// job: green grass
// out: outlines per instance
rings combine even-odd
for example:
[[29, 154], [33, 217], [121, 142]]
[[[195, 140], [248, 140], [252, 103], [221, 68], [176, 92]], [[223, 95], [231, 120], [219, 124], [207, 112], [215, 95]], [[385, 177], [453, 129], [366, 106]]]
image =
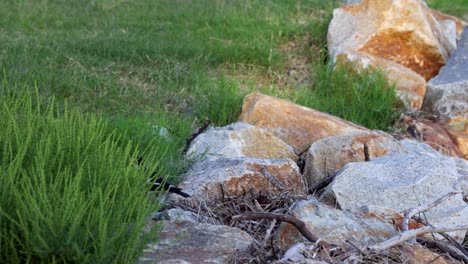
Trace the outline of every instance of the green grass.
[[[5, 263], [129, 263], [140, 253], [145, 244], [145, 234], [143, 228], [150, 214], [159, 208], [160, 204], [153, 204], [145, 191], [149, 189], [148, 172], [134, 168], [135, 158], [143, 152], [134, 142], [119, 137], [114, 131], [110, 133], [106, 121], [93, 115], [83, 114], [79, 109], [60, 108], [51, 100], [46, 104], [38, 92], [32, 92], [28, 87], [10, 86], [4, 82], [0, 91], [0, 118], [2, 122], [0, 133], [0, 245], [1, 249], [0, 262]], [[167, 152], [167, 144], [151, 144], [151, 148], [146, 150], [148, 156], [162, 156], [156, 154]], [[150, 169], [154, 169], [164, 160], [160, 157]]]
[[[326, 33], [332, 10], [342, 1], [314, 0], [287, 1], [283, 0], [127, 0], [0, 0], [0, 23], [1, 117], [3, 127], [0, 133], [0, 204], [0, 262], [128, 263], [133, 261], [143, 246], [140, 229], [153, 206], [147, 201], [146, 190], [147, 173], [134, 169], [135, 156], [144, 155], [146, 167], [176, 181], [189, 162], [183, 159], [184, 140], [207, 118], [219, 127], [236, 121], [244, 96], [250, 92], [261, 91], [330, 113], [371, 128], [387, 129], [393, 121], [396, 102], [392, 88], [385, 84], [383, 74], [367, 72], [356, 73], [344, 67], [334, 71], [328, 66]], [[464, 16], [467, 12], [466, 0], [450, 1], [430, 0], [431, 6], [454, 15]], [[297, 66], [307, 75], [306, 81], [292, 80], [286, 71]], [[287, 43], [294, 43], [295, 48], [283, 49]], [[306, 62], [295, 65], [294, 60]]]
[[451, 15], [460, 17], [461, 18], [466, 20], [468, 16], [468, 0], [453, 0], [449, 1], [441, 0], [428, 0], [426, 1], [430, 7]]

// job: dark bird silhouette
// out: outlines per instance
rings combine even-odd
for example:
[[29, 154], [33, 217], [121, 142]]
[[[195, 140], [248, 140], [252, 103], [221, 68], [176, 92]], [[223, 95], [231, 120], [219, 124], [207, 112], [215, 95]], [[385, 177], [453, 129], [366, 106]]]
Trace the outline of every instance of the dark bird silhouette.
[[[155, 172], [153, 172], [150, 176], [151, 181], [152, 180], [156, 180], [153, 184], [150, 189], [150, 191], [156, 191], [158, 190], [163, 191], [167, 191], [170, 193], [174, 193], [184, 197], [190, 197], [190, 195], [184, 192], [183, 192], [181, 188], [177, 187], [168, 181], [164, 179], [165, 178], [160, 176]], [[139, 157], [137, 163], [138, 161], [138, 165], [142, 165], [143, 159], [142, 157]], [[148, 169], [144, 167], [146, 170]]]
[[177, 187], [169, 182], [164, 180], [163, 178], [158, 178], [151, 188], [150, 191], [153, 191], [159, 189], [180, 195], [184, 197], [190, 197], [190, 195], [182, 191], [182, 189]]

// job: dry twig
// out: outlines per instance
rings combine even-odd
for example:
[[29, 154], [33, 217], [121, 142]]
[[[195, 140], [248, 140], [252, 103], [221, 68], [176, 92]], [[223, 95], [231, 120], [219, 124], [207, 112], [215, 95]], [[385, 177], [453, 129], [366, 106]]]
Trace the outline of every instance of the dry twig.
[[416, 237], [427, 233], [431, 233], [448, 232], [462, 230], [468, 230], [468, 225], [462, 225], [460, 226], [455, 226], [446, 228], [438, 227], [427, 226], [417, 229], [409, 230], [401, 233], [397, 236], [391, 238], [383, 242], [374, 245], [367, 248], [367, 250], [362, 251], [382, 251], [388, 249], [392, 247], [400, 244], [406, 241]]
[[284, 214], [270, 213], [248, 213], [246, 214], [233, 216], [231, 221], [259, 220], [258, 219], [278, 220], [276, 221], [286, 222], [293, 225], [304, 237], [310, 241], [318, 244], [326, 248], [330, 247], [331, 245], [323, 241], [317, 236], [312, 233], [306, 226], [304, 222], [293, 216]]

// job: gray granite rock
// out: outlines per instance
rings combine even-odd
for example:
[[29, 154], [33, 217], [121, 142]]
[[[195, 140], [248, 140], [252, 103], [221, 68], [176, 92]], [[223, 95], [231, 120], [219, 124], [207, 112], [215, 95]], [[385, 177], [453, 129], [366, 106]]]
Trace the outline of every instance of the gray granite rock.
[[[389, 238], [397, 234], [396, 229], [390, 224], [382, 222], [377, 219], [361, 215], [360, 212], [354, 213], [333, 208], [321, 203], [314, 198], [300, 201], [291, 208], [291, 214], [304, 222], [310, 231], [326, 242], [342, 246], [346, 248], [352, 246], [345, 241], [352, 241], [354, 245], [362, 246], [380, 242]], [[298, 242], [305, 241], [295, 228], [288, 224], [284, 223], [280, 225], [279, 236], [280, 244], [286, 248]]]
[[438, 75], [430, 80], [427, 85], [427, 89], [424, 102], [424, 108], [433, 112], [439, 115], [444, 119], [451, 119], [457, 117], [467, 119], [468, 117], [468, 28], [465, 28], [464, 32], [462, 33], [460, 42], [457, 48], [444, 67], [442, 67]]
[[[434, 157], [425, 155], [393, 153], [364, 163], [349, 163], [343, 168], [326, 190], [326, 197], [333, 196], [343, 210], [357, 210], [360, 206], [373, 205], [387, 207], [400, 212], [416, 207], [422, 204], [428, 204], [448, 193], [460, 189], [464, 175], [460, 174], [464, 168], [460, 166], [461, 160], [444, 156]], [[463, 200], [462, 194], [457, 194], [425, 213], [429, 223], [436, 226], [445, 227], [466, 224], [468, 217], [468, 206]], [[450, 233], [458, 240], [464, 240], [465, 231]]]
[[171, 263], [212, 264], [219, 264], [226, 263], [235, 256], [236, 252], [248, 250], [254, 241], [252, 237], [245, 232], [239, 229], [222, 225], [213, 225], [204, 223], [200, 224], [196, 224], [182, 221], [164, 221], [162, 230], [155, 239], [156, 242], [149, 244], [142, 255], [136, 263], [140, 264], [159, 263], [163, 263], [167, 264]]
[[327, 176], [342, 168], [346, 164], [350, 162], [355, 162], [368, 160], [394, 152], [406, 152], [401, 143], [388, 134], [380, 131], [374, 131], [370, 132], [364, 131], [362, 132], [354, 132], [343, 135], [332, 136], [314, 142], [308, 150], [304, 159], [305, 161], [304, 176], [307, 181], [309, 186], [321, 180]]

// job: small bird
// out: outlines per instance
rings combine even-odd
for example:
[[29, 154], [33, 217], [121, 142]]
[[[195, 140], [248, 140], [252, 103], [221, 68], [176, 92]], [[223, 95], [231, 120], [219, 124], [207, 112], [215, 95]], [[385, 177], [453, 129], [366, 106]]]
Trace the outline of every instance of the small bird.
[[[162, 177], [158, 176], [156, 172], [154, 172], [150, 175], [150, 179], [156, 179], [156, 180], [153, 184], [150, 189], [150, 191], [154, 191], [158, 190], [163, 191], [167, 191], [170, 193], [174, 193], [184, 197], [190, 197], [190, 195], [182, 191], [182, 189], [177, 187]], [[137, 163], [138, 161], [138, 165], [142, 165], [143, 159], [142, 157], [139, 157]]]
[[150, 191], [154, 191], [161, 188], [162, 190], [166, 191], [180, 195], [184, 197], [190, 197], [190, 195], [182, 191], [182, 189], [177, 187], [169, 182], [164, 180], [163, 178], [158, 178], [151, 188]]

